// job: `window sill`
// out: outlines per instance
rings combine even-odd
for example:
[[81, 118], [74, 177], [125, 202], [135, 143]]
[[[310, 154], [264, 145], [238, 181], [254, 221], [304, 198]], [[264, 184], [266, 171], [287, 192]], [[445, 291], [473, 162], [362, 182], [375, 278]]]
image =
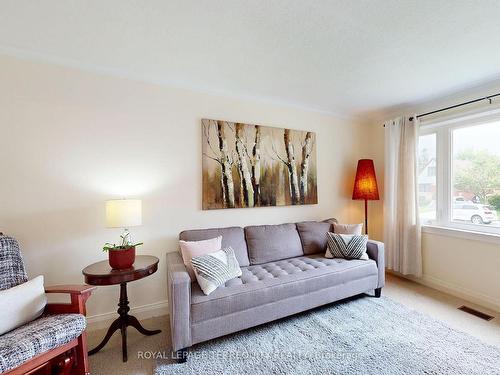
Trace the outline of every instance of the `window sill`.
[[430, 225], [422, 225], [422, 232], [425, 233], [440, 235], [451, 237], [476, 241], [486, 242], [500, 245], [500, 235], [489, 233], [468, 230], [449, 227]]

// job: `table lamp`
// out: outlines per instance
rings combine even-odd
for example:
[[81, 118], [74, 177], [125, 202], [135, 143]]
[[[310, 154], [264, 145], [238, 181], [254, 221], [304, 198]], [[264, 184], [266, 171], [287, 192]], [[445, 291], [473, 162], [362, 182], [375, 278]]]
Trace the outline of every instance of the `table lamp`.
[[360, 159], [358, 162], [352, 197], [353, 200], [364, 200], [365, 214], [365, 234], [368, 234], [368, 215], [367, 200], [379, 200], [379, 196], [377, 183], [373, 160], [369, 159]]
[[130, 227], [142, 225], [142, 201], [135, 199], [118, 199], [116, 200], [110, 200], [106, 201], [106, 226], [109, 228], [123, 228], [124, 230], [122, 235], [120, 236], [121, 240], [121, 246], [127, 246], [132, 245], [131, 236], [129, 230]]

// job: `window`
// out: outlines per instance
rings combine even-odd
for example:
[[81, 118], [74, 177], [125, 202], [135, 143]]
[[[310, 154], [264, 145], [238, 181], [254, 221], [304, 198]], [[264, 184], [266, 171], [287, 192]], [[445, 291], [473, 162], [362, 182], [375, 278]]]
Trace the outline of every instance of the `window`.
[[489, 115], [483, 117], [455, 119], [444, 122], [422, 123], [418, 151], [418, 195], [420, 217], [422, 225], [434, 225], [500, 234], [500, 115]]

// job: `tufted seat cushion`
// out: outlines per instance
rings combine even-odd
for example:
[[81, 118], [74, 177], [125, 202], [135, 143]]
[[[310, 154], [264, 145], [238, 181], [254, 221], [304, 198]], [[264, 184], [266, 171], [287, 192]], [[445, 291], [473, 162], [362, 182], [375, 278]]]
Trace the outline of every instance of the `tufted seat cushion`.
[[78, 337], [86, 329], [86, 321], [84, 316], [79, 314], [60, 314], [40, 318], [0, 336], [0, 374], [18, 366], [40, 354], [63, 345]]
[[358, 260], [328, 259], [319, 255], [304, 256], [245, 267], [242, 267], [242, 277], [231, 280], [208, 296], [204, 295], [197, 283], [192, 284], [191, 299], [191, 318], [193, 323], [199, 322], [279, 300], [302, 295], [315, 291], [363, 278], [372, 278], [375, 284], [378, 277], [378, 270], [376, 264], [373, 260]]

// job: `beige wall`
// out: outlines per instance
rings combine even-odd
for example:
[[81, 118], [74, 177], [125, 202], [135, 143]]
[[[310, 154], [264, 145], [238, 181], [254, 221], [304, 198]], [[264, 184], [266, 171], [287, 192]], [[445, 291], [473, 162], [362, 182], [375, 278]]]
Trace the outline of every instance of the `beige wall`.
[[476, 240], [452, 237], [447, 235], [424, 233], [422, 240], [424, 276], [424, 282], [433, 287], [446, 291], [490, 308], [500, 311], [500, 274], [499, 270], [500, 260], [500, 245]]
[[368, 203], [369, 207], [368, 211], [369, 221], [369, 236], [374, 239], [383, 241], [383, 222], [384, 224], [383, 211], [384, 185], [384, 133], [383, 122], [379, 121], [367, 121], [362, 127], [362, 131], [364, 135], [365, 153], [369, 158], [373, 159], [376, 173], [380, 199], [379, 201], [371, 201]]
[[[152, 254], [160, 258], [160, 271], [147, 279], [132, 283], [129, 288], [132, 307], [165, 307], [165, 252], [177, 250], [177, 234], [183, 229], [267, 223], [277, 223], [326, 218], [334, 216], [345, 222], [362, 222], [362, 202], [353, 202], [350, 197], [357, 158], [366, 157], [366, 148], [359, 142], [362, 137], [361, 128], [349, 120], [297, 109], [164, 87], [67, 68], [0, 57], [0, 121], [2, 140], [0, 151], [1, 168], [0, 199], [0, 229], [20, 240], [30, 276], [46, 275], [46, 284], [83, 282], [81, 271], [86, 265], [107, 258], [100, 250], [104, 242], [116, 240], [120, 230], [104, 228], [104, 201], [111, 198], [134, 197], [143, 199], [143, 226], [132, 229], [133, 237], [146, 243], [138, 250], [139, 254]], [[317, 135], [319, 204], [309, 206], [201, 211], [201, 130], [200, 119], [204, 117], [315, 131]], [[117, 287], [100, 287], [89, 302], [89, 314], [95, 316], [115, 311], [118, 295]]]
[[[492, 309], [500, 311], [500, 245], [476, 239], [467, 239], [433, 233], [422, 233], [423, 277], [420, 282], [432, 287], [463, 298]], [[498, 91], [500, 85], [493, 85], [482, 90], [478, 88], [465, 93], [454, 95], [440, 100], [401, 110], [395, 113], [389, 113], [375, 120], [366, 121], [364, 132], [370, 139], [367, 152], [375, 161], [380, 185], [383, 193], [384, 159], [384, 129], [382, 125], [385, 120], [398, 116], [398, 113], [420, 113], [484, 96]], [[383, 200], [377, 202], [373, 202], [370, 217], [373, 227], [371, 231], [373, 237], [382, 240], [384, 227], [383, 218]]]

